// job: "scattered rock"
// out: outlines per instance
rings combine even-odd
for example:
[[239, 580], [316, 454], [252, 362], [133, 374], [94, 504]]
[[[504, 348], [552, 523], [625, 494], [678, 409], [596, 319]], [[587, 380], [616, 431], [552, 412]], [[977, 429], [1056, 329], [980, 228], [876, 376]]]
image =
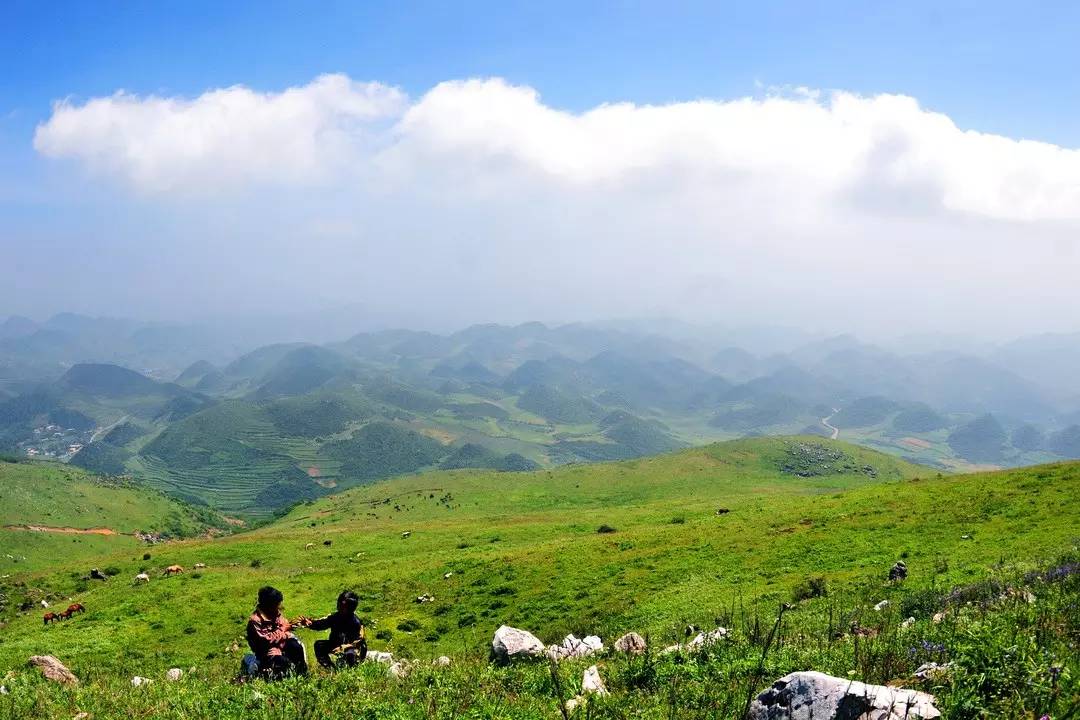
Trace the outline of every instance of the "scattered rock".
[[455, 573], [451, 572], [448, 572], [444, 574], [443, 578], [446, 579], [450, 579], [453, 575]]
[[451, 659], [447, 656], [441, 656], [433, 661], [433, 665], [440, 667], [447, 667], [451, 665]]
[[932, 621], [934, 624], [938, 624], [945, 620], [947, 614], [943, 611], [936, 613], [932, 616]]
[[408, 676], [412, 670], [412, 665], [405, 661], [396, 661], [391, 664], [388, 669], [388, 674], [396, 679], [402, 679]]
[[890, 604], [888, 600], [882, 600], [874, 606], [874, 610], [879, 612], [887, 608]]
[[138, 676], [134, 676], [131, 681], [131, 685], [134, 687], [139, 687], [151, 684], [153, 681], [149, 678]]
[[435, 598], [429, 594], [425, 594], [417, 597], [414, 601], [418, 604], [424, 604], [434, 602]]
[[40, 602], [41, 607], [45, 609], [49, 609], [50, 605], [46, 600], [42, 599]]
[[782, 677], [756, 698], [749, 710], [748, 720], [931, 720], [942, 716], [934, 705], [935, 700], [932, 695], [914, 690], [867, 684], [811, 671], [793, 673]]
[[492, 643], [492, 657], [502, 662], [506, 662], [518, 658], [539, 656], [544, 652], [545, 646], [538, 638], [526, 631], [504, 625], [499, 627], [494, 636]]
[[88, 720], [91, 716], [89, 712], [82, 711], [73, 716], [72, 720]]
[[909, 617], [900, 623], [901, 628], [909, 628], [913, 626], [916, 622], [914, 617]]
[[165, 676], [168, 681], [176, 682], [180, 680], [184, 672], [179, 668], [172, 668], [167, 671]]
[[965, 534], [961, 536], [962, 541], [963, 540], [971, 540], [972, 538], [972, 536], [968, 534]]
[[939, 664], [935, 662], [928, 662], [918, 667], [913, 675], [919, 680], [926, 681], [947, 675], [953, 667], [953, 663], [949, 662], [944, 664]]
[[411, 535], [411, 531], [406, 531], [401, 534], [402, 539], [409, 538]]
[[578, 707], [586, 702], [582, 696], [578, 695], [566, 701], [565, 706], [567, 713], [570, 714], [574, 712]]
[[578, 639], [571, 633], [565, 637], [561, 644], [549, 646], [547, 652], [550, 657], [556, 660], [573, 657], [584, 657], [603, 651], [604, 647], [600, 637], [593, 635], [587, 636], [583, 639]]
[[78, 685], [78, 678], [69, 670], [56, 658], [50, 655], [45, 655], [41, 656], [30, 656], [28, 663], [39, 668], [46, 679], [63, 684]]
[[716, 643], [726, 639], [729, 634], [729, 630], [718, 626], [715, 630], [703, 633], [699, 633], [688, 643], [687, 647], [692, 648], [705, 647]]
[[582, 695], [595, 694], [601, 696], [607, 696], [608, 692], [600, 676], [596, 665], [592, 665], [584, 671], [582, 682]]
[[888, 576], [890, 581], [901, 581], [907, 578], [908, 574], [908, 570], [905, 563], [902, 561], [898, 561], [890, 568]]
[[151, 580], [147, 573], [138, 573], [134, 579], [135, 583], [147, 583]]
[[9, 692], [6, 686], [0, 685], [0, 695], [5, 695], [9, 694]]
[[369, 651], [366, 656], [366, 661], [388, 664], [392, 664], [394, 661], [392, 654], [387, 652], [377, 651]]
[[672, 645], [666, 647], [660, 651], [660, 655], [667, 655], [680, 652], [682, 648], [678, 645]]
[[636, 655], [644, 654], [646, 647], [646, 641], [642, 636], [634, 632], [631, 632], [624, 635], [617, 640], [614, 645], [615, 650], [619, 652]]
[[107, 577], [97, 568], [93, 568], [90, 572], [90, 578], [97, 580], [106, 581]]
[[207, 565], [204, 563], [199, 562], [194, 564], [194, 569], [198, 570], [199, 569], [206, 569]]

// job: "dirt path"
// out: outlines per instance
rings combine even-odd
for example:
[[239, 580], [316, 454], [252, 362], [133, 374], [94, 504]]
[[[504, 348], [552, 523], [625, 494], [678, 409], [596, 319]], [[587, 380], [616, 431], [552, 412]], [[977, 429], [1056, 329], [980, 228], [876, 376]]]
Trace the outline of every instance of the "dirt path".
[[3, 529], [14, 530], [20, 530], [38, 532], [45, 532], [67, 534], [79, 534], [102, 535], [110, 536], [121, 534], [110, 528], [104, 527], [83, 529], [68, 527], [53, 527], [27, 524], [29, 525], [5, 525]]
[[830, 439], [837, 440], [839, 433], [839, 429], [829, 423], [830, 419], [840, 410], [837, 408], [833, 408], [833, 413], [826, 417], [820, 419], [823, 426], [832, 432]]
[[90, 444], [94, 442], [102, 435], [110, 431], [128, 419], [130, 415], [125, 415], [112, 424], [106, 427], [98, 428], [87, 443]]

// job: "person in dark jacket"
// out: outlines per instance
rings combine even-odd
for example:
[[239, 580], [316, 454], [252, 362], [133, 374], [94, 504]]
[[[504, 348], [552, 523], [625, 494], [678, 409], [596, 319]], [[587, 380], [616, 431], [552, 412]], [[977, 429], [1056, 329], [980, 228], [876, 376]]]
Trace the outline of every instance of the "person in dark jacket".
[[327, 640], [315, 640], [314, 649], [316, 658], [322, 666], [333, 669], [337, 665], [331, 657], [331, 653], [344, 647], [338, 663], [348, 666], [354, 666], [365, 659], [367, 651], [364, 627], [355, 613], [359, 600], [355, 593], [347, 590], [338, 595], [336, 612], [322, 618], [316, 619], [302, 617], [297, 620], [298, 625], [314, 630], [330, 630]]
[[282, 613], [283, 595], [279, 590], [268, 586], [259, 589], [257, 605], [249, 618], [246, 631], [247, 641], [252, 652], [244, 657], [242, 665], [244, 672], [250, 677], [262, 676], [268, 679], [278, 679], [291, 672], [306, 674], [308, 670], [304, 646], [292, 632], [292, 626]]

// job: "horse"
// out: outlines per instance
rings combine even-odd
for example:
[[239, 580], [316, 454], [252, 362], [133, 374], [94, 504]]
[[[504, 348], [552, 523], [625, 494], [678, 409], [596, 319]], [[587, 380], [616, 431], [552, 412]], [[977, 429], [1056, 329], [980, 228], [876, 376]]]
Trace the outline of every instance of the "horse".
[[51, 622], [57, 621], [61, 619], [56, 613], [52, 612], [44, 613], [43, 619], [45, 626]]
[[66, 611], [70, 617], [70, 615], [76, 613], [85, 613], [86, 611], [85, 607], [79, 603], [72, 603], [67, 609]]
[[177, 565], [172, 565], [165, 568], [164, 575], [168, 576], [180, 574], [184, 573], [184, 567]]
[[69, 609], [59, 613], [58, 618], [61, 620], [65, 620], [70, 619], [73, 613], [70, 609]]

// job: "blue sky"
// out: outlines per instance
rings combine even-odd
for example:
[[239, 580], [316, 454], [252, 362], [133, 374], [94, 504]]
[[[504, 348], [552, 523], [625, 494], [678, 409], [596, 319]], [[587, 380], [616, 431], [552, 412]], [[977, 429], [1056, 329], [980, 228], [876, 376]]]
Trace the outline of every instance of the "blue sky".
[[[393, 218], [368, 190], [355, 191], [356, 177], [319, 171], [320, 191], [294, 189], [283, 200], [281, 179], [253, 170], [213, 197], [199, 196], [198, 162], [167, 149], [151, 158], [154, 177], [131, 159], [164, 125], [131, 130], [132, 108], [109, 107], [111, 134], [95, 134], [89, 112], [72, 115], [77, 129], [53, 127], [52, 103], [67, 98], [74, 108], [121, 91], [183, 102], [234, 84], [271, 94], [295, 87], [312, 96], [314, 79], [327, 73], [401, 89], [422, 118], [483, 118], [492, 106], [525, 113], [490, 137], [454, 138], [455, 152], [488, 153], [469, 178], [494, 177], [493, 158], [522, 157], [521, 184], [539, 167], [560, 182], [528, 186], [529, 193], [578, 201], [592, 237], [625, 231], [597, 219], [628, 197], [611, 193], [610, 174], [648, 166], [670, 173], [690, 191], [664, 202], [684, 203], [695, 250], [799, 267], [805, 239], [851, 227], [886, 237], [905, 238], [916, 222], [921, 237], [969, 236], [957, 255], [920, 269], [936, 303], [958, 268], [993, 248], [1019, 247], [1010, 237], [1043, 237], [1048, 258], [1072, 257], [1070, 199], [1077, 190], [1071, 149], [1080, 147], [1079, 3], [654, 2], [274, 3], [269, 2], [47, 3], [8, 0], [0, 9], [0, 200], [0, 247], [29, 293], [0, 294], [0, 313], [75, 305], [87, 311], [121, 313], [154, 286], [154, 265], [164, 260], [190, 272], [202, 295], [184, 300], [209, 313], [214, 282], [192, 249], [200, 239], [275, 232], [290, 221], [290, 238], [315, 224], [340, 236], [326, 250], [363, 258], [394, 253], [365, 234], [378, 226], [389, 236], [425, 233], [402, 218], [420, 213], [452, 213], [455, 234], [446, 251], [492, 257], [515, 219], [489, 217], [471, 195], [432, 206], [430, 198], [395, 196], [401, 215]], [[804, 142], [823, 143], [870, 114], [859, 148], [837, 146], [838, 165], [817, 179], [808, 159], [777, 158], [733, 169], [727, 164], [740, 145], [731, 133], [752, 133], [756, 122], [696, 129], [705, 149], [731, 142], [703, 172], [749, 172], [765, 189], [704, 219], [685, 165], [680, 128], [694, 112], [675, 107], [657, 127], [643, 113], [607, 120], [599, 141], [624, 131], [635, 139], [585, 168], [574, 162], [572, 143], [588, 149], [590, 126], [580, 115], [609, 102], [668, 107], [699, 99], [718, 104], [748, 96], [760, 101], [798, 86], [871, 98], [895, 94], [915, 99], [919, 112], [884, 102], [840, 110], [821, 100], [835, 127]], [[384, 168], [408, 154], [407, 169], [431, 185], [458, 155], [432, 160], [431, 145], [449, 137], [431, 124], [391, 157], [358, 153], [353, 164]], [[662, 298], [671, 288], [731, 282], [732, 290], [708, 301], [759, 304], [729, 276], [690, 277], [684, 267], [656, 289], [641, 311], [688, 304]], [[98, 270], [98, 263], [149, 279], [126, 294], [51, 292]], [[746, 141], [762, 155], [817, 121], [796, 111], [776, 116], [765, 102], [755, 109], [778, 136]], [[934, 155], [953, 145], [927, 111], [939, 113], [960, 129], [998, 136], [930, 168]], [[497, 86], [431, 96], [444, 81], [495, 77], [539, 94], [535, 103]], [[808, 184], [851, 173], [851, 164], [881, 162], [858, 171], [857, 193], [841, 182], [827, 201], [811, 195]], [[822, 223], [781, 230], [760, 220], [795, 209]], [[285, 266], [249, 269], [244, 292], [277, 282]], [[415, 126], [403, 124], [390, 131], [365, 128], [383, 146], [400, 142]], [[328, 292], [319, 302], [368, 302], [364, 293]], [[235, 263], [251, 256], [252, 246], [236, 241], [222, 251]], [[502, 319], [518, 319], [548, 305], [533, 297]], [[757, 205], [764, 194], [793, 193], [790, 206]], [[725, 237], [766, 237], [753, 257], [748, 242], [717, 241], [719, 227]], [[313, 111], [335, 116], [354, 91], [338, 89], [332, 108]], [[34, 148], [35, 128], [47, 125], [52, 149]], [[611, 312], [582, 296], [575, 307], [590, 315]], [[316, 128], [298, 127], [297, 135], [339, 127], [319, 114]], [[615, 281], [599, 272], [578, 277], [579, 286]], [[540, 143], [570, 143], [549, 162]], [[820, 256], [848, 257], [849, 245], [821, 248]], [[147, 303], [145, 312], [170, 314], [172, 306], [161, 300]], [[468, 320], [491, 301], [485, 297], [459, 316]], [[1054, 145], [1048, 150], [1017, 145], [1024, 138]], [[797, 174], [775, 175], [777, 165], [800, 165]], [[385, 115], [387, 124], [408, 116], [402, 107]], [[1002, 250], [990, 260], [1015, 265], [1015, 258]], [[191, 146], [202, 148], [216, 139], [199, 136]], [[975, 276], [960, 281], [989, 292]], [[282, 158], [308, 169], [312, 159]], [[904, 280], [892, 276], [881, 282], [899, 288]], [[45, 293], [54, 298], [48, 303], [26, 297]], [[367, 216], [349, 212], [371, 202]], [[1015, 188], [1039, 188], [1018, 199]], [[277, 212], [282, 223], [259, 224]], [[253, 158], [229, 158], [233, 168]], [[499, 199], [509, 207], [524, 195]], [[862, 262], [880, 265], [873, 251]], [[288, 256], [285, 238], [274, 247]], [[1000, 181], [980, 187], [986, 174]], [[845, 216], [854, 201], [859, 217]], [[613, 248], [595, 246], [596, 258]]]

